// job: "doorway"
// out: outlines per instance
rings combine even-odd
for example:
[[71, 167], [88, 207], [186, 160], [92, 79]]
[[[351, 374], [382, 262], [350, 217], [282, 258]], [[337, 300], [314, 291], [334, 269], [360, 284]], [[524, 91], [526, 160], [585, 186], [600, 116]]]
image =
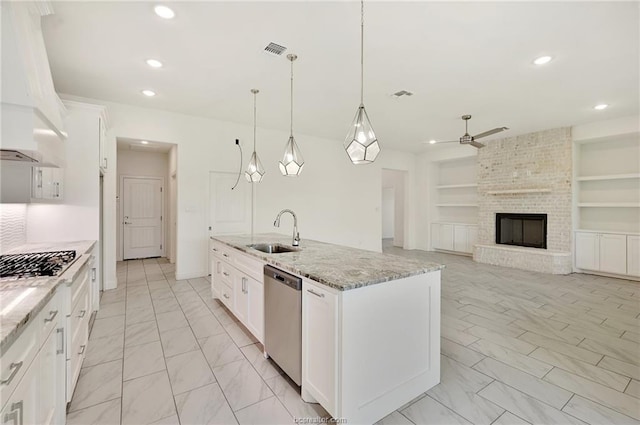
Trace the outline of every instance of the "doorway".
[[163, 179], [147, 177], [122, 177], [123, 242], [123, 260], [140, 258], [161, 257], [164, 252], [163, 211], [164, 202]]
[[384, 169], [382, 171], [382, 186], [381, 207], [382, 247], [389, 246], [404, 247], [405, 237], [405, 199], [407, 171]]

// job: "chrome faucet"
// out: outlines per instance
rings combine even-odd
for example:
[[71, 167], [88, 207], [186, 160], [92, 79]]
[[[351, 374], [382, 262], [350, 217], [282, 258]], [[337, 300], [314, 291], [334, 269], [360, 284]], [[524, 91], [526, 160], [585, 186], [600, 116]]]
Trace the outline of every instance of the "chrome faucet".
[[274, 227], [279, 227], [280, 225], [280, 219], [282, 214], [285, 213], [290, 213], [293, 217], [294, 221], [293, 232], [293, 237], [292, 246], [299, 246], [299, 243], [300, 239], [297, 227], [297, 217], [295, 213], [291, 210], [289, 209], [285, 209], [281, 211], [280, 211], [277, 216], [274, 222]]

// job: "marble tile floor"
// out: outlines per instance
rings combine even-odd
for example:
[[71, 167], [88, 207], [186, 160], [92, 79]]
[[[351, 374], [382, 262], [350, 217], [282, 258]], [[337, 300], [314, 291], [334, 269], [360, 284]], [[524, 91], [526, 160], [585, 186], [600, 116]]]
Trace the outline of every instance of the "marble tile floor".
[[205, 278], [175, 281], [174, 266], [165, 259], [148, 259], [117, 263], [118, 289], [104, 292], [101, 298], [101, 307], [92, 330], [86, 358], [67, 416], [67, 425], [218, 424], [279, 424], [294, 423], [294, 418], [330, 416], [317, 404], [304, 403], [300, 398], [298, 389], [271, 360], [264, 359], [261, 346], [220, 303], [211, 299], [209, 281]]
[[[379, 424], [640, 424], [640, 282], [585, 275], [554, 276], [474, 263], [469, 257], [419, 251], [407, 251], [384, 244], [384, 252], [444, 263], [442, 295], [441, 383], [380, 421]], [[69, 424], [277, 424], [292, 423], [295, 418], [328, 416], [319, 405], [301, 402], [298, 389], [275, 364], [261, 356], [261, 347], [221, 304], [210, 299], [210, 285], [206, 278], [174, 281], [173, 265], [162, 259], [118, 263], [119, 288], [104, 293], [82, 373], [67, 417]]]

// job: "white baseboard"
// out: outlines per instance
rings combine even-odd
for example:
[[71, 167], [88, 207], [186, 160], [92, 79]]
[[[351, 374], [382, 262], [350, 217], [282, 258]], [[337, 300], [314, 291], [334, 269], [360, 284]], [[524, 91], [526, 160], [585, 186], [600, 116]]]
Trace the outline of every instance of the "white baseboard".
[[205, 269], [205, 271], [197, 272], [188, 272], [180, 273], [176, 272], [175, 276], [176, 280], [181, 280], [205, 277], [209, 274], [208, 273]]
[[116, 289], [117, 287], [117, 280], [107, 280], [104, 285], [103, 288], [103, 290], [107, 290]]

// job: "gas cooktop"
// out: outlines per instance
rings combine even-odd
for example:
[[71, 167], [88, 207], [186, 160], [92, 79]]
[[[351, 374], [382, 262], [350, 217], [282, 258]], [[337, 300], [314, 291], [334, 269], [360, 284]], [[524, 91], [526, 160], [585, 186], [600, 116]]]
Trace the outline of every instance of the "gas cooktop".
[[57, 251], [53, 252], [31, 253], [18, 254], [0, 255], [0, 278], [4, 280], [22, 279], [45, 276], [56, 276], [69, 264], [76, 258], [76, 251]]

